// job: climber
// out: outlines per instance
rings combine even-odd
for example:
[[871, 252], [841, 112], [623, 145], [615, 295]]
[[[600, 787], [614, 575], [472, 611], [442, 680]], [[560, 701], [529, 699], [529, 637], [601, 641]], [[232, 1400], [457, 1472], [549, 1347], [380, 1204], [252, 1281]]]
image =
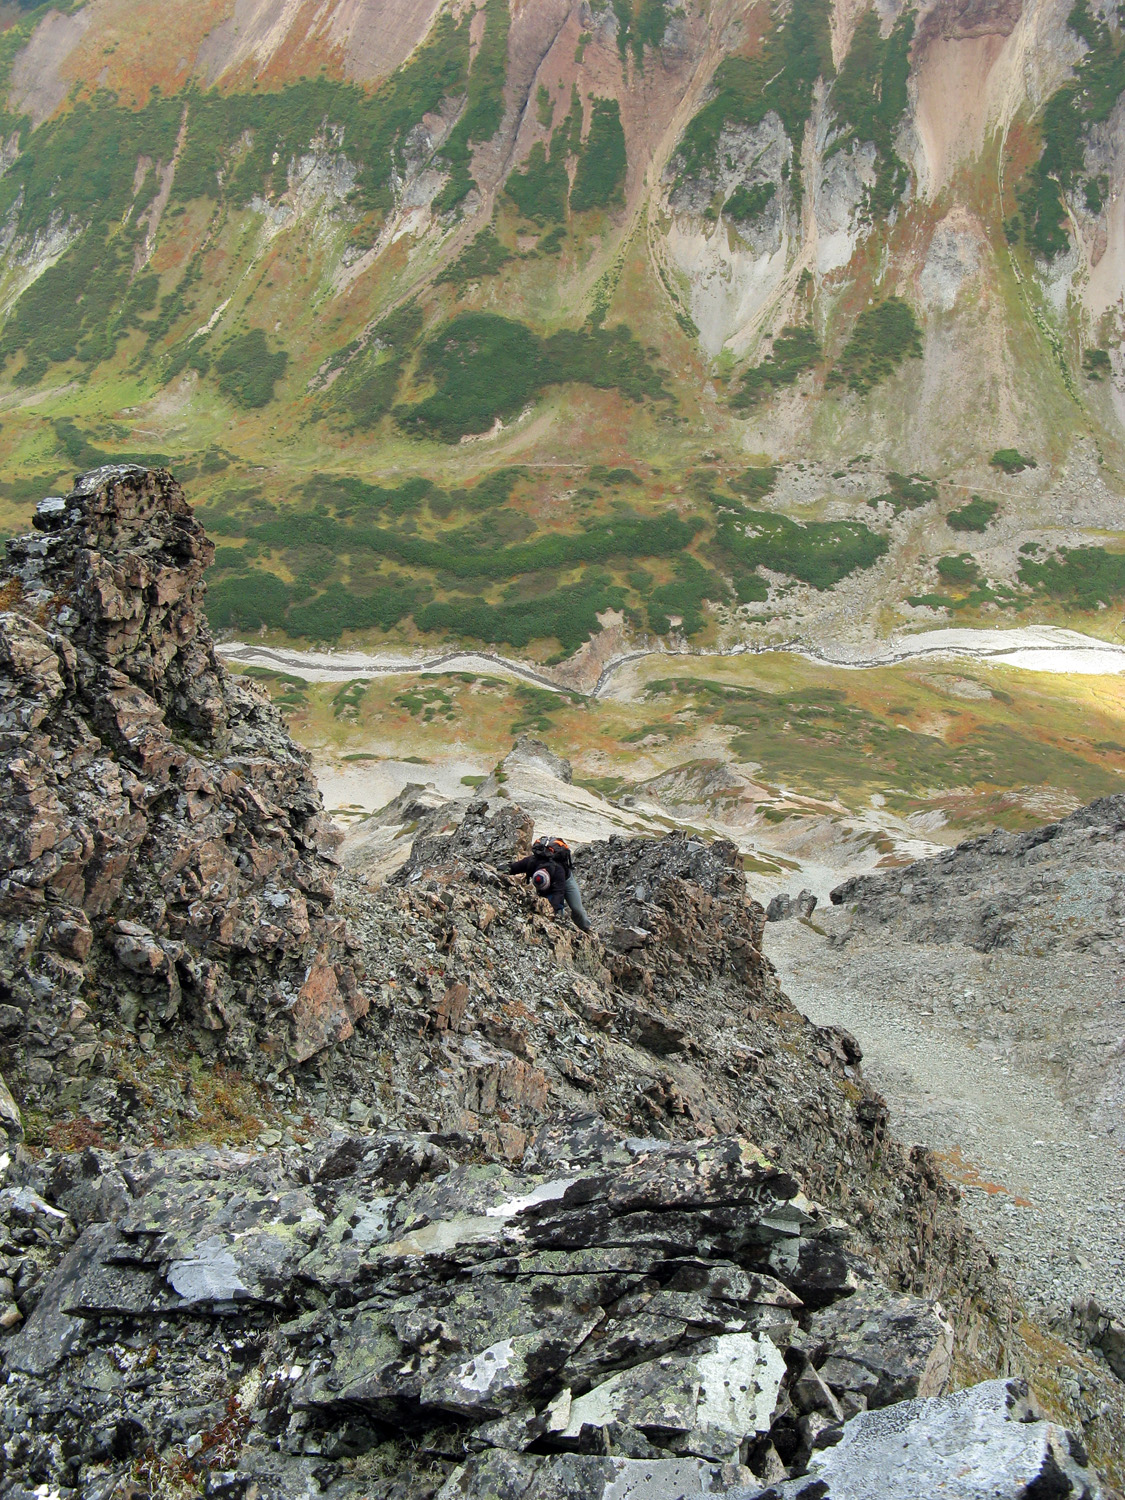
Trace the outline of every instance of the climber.
[[583, 906], [580, 889], [573, 873], [573, 861], [569, 846], [560, 838], [539, 838], [533, 844], [530, 854], [510, 864], [509, 873], [527, 875], [538, 893], [548, 900], [556, 914], [561, 914], [564, 904], [569, 908], [574, 922], [585, 933], [593, 930]]

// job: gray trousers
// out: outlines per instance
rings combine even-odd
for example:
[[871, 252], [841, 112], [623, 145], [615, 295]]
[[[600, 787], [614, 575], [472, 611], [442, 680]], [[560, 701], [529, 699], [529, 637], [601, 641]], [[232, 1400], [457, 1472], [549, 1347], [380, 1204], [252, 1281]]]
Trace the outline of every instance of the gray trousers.
[[576, 924], [583, 932], [592, 932], [592, 927], [583, 906], [580, 889], [575, 876], [572, 874], [567, 877], [564, 888], [564, 898]]

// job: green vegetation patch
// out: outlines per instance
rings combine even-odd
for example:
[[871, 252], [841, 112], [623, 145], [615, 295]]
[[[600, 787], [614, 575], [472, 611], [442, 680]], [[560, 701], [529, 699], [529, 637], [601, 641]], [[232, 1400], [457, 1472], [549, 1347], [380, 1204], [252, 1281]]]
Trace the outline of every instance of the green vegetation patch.
[[764, 182], [748, 187], [743, 183], [738, 185], [727, 199], [723, 207], [723, 212], [730, 220], [738, 222], [750, 222], [760, 215], [776, 195], [776, 185], [772, 182]]
[[575, 213], [597, 208], [608, 208], [624, 202], [623, 190], [628, 166], [625, 138], [620, 116], [620, 108], [617, 99], [593, 98], [591, 102], [591, 122], [585, 143], [582, 149], [570, 194], [570, 206]]
[[716, 559], [732, 574], [738, 599], [743, 603], [767, 597], [764, 581], [753, 573], [758, 566], [789, 575], [819, 590], [829, 589], [851, 573], [871, 566], [888, 551], [888, 541], [859, 522], [810, 522], [802, 525], [787, 517], [760, 511], [744, 511], [737, 519], [727, 514], [716, 528]]
[[706, 680], [675, 678], [651, 683], [645, 690], [649, 699], [670, 699], [741, 731], [732, 742], [732, 754], [758, 765], [762, 779], [808, 789], [817, 795], [836, 794], [849, 805], [863, 806], [870, 790], [892, 787], [901, 795], [924, 800], [943, 789], [1053, 786], [1088, 799], [1112, 791], [1119, 779], [1100, 766], [1024, 732], [1019, 725], [982, 723], [956, 744], [885, 721], [849, 700], [841, 689], [813, 686], [777, 693]]
[[504, 191], [525, 218], [540, 224], [555, 224], [565, 220], [569, 183], [563, 150], [553, 151], [549, 159], [544, 144], [538, 141], [531, 149], [524, 170], [510, 173]]
[[802, 374], [815, 366], [821, 357], [821, 349], [815, 334], [810, 328], [788, 325], [775, 337], [771, 352], [764, 360], [744, 373], [740, 388], [731, 401], [732, 410], [747, 411], [780, 388], [793, 385]]
[[692, 636], [704, 626], [703, 604], [707, 601], [718, 602], [727, 598], [729, 591], [720, 578], [690, 555], [684, 555], [674, 562], [674, 580], [651, 590], [646, 600], [649, 627], [655, 634], [664, 635], [672, 628], [672, 617], [679, 617], [684, 636]]
[[436, 385], [434, 394], [395, 413], [403, 430], [452, 444], [467, 434], [487, 431], [497, 419], [508, 420], [552, 384], [583, 383], [602, 389], [615, 388], [634, 402], [666, 395], [651, 352], [644, 349], [625, 326], [564, 330], [544, 339], [524, 324], [490, 313], [476, 312], [459, 315], [433, 336], [423, 348], [419, 371]]
[[772, 109], [777, 112], [794, 147], [795, 176], [804, 127], [811, 114], [816, 79], [833, 77], [828, 0], [793, 0], [767, 37], [760, 55], [752, 58], [727, 57], [719, 64], [712, 81], [712, 97], [688, 124], [676, 151], [679, 181], [708, 175], [716, 166], [719, 142], [725, 128], [757, 126]]
[[1112, 374], [1112, 365], [1108, 350], [1101, 348], [1091, 348], [1083, 352], [1083, 370], [1088, 380], [1096, 382], [1108, 377]]
[[477, 50], [469, 76], [467, 99], [464, 111], [443, 147], [441, 155], [451, 168], [449, 180], [434, 201], [434, 209], [441, 214], [458, 206], [474, 186], [470, 168], [473, 145], [487, 142], [495, 135], [503, 119], [510, 15], [508, 0], [486, 0], [484, 34]]
[[1027, 469], [1037, 468], [1037, 461], [1033, 458], [1021, 454], [1014, 448], [995, 450], [989, 461], [990, 465], [1008, 475], [1015, 475]]
[[862, 312], [842, 353], [827, 378], [827, 386], [846, 385], [850, 389], [864, 394], [891, 374], [904, 359], [922, 356], [920, 330], [911, 307], [899, 297], [890, 297], [883, 302]]
[[327, 405], [344, 419], [345, 425], [358, 430], [370, 430], [393, 408], [405, 363], [421, 332], [423, 316], [418, 304], [410, 302], [390, 313], [376, 326], [368, 343], [363, 349], [343, 351], [344, 367], [331, 388]]
[[1042, 151], [1026, 174], [1017, 194], [1021, 212], [1012, 227], [1034, 253], [1048, 261], [1066, 251], [1070, 244], [1065, 196], [1073, 194], [1085, 177], [1085, 203], [1092, 213], [1100, 211], [1105, 194], [1099, 177], [1085, 175], [1085, 145], [1091, 128], [1108, 120], [1125, 87], [1125, 37], [1089, 9], [1088, 0], [1078, 0], [1068, 15], [1067, 26], [1085, 41], [1089, 50], [1075, 69], [1075, 78], [1056, 91], [1047, 102], [1041, 122]]
[[916, 509], [936, 499], [938, 494], [938, 483], [918, 471], [908, 477], [891, 470], [887, 475], [888, 491], [869, 500], [868, 504], [873, 507], [883, 503], [891, 504], [896, 515], [907, 509]]
[[612, 5], [618, 24], [617, 41], [622, 60], [631, 47], [638, 66], [642, 66], [645, 46], [655, 50], [661, 46], [667, 27], [672, 6], [666, 0], [612, 0]]
[[1040, 562], [1027, 555], [1020, 560], [1018, 574], [1020, 581], [1041, 594], [1081, 610], [1095, 610], [1100, 605], [1107, 606], [1125, 597], [1125, 554], [1109, 552], [1102, 547], [1085, 546], [1072, 549], [1060, 549]]
[[730, 482], [730, 489], [747, 499], [754, 501], [764, 498], [775, 486], [779, 471], [775, 465], [748, 468]]
[[270, 350], [264, 331], [256, 328], [231, 340], [215, 365], [222, 393], [241, 407], [248, 409], [262, 408], [272, 401], [276, 383], [284, 376], [289, 356], [282, 350]]
[[942, 581], [952, 585], [969, 587], [982, 581], [979, 566], [971, 554], [963, 554], [942, 556], [937, 563], [937, 572]]
[[478, 234], [456, 259], [447, 266], [435, 279], [435, 284], [449, 284], [460, 285], [498, 274], [504, 265], [514, 259], [513, 254], [500, 242], [490, 225]]
[[984, 500], [981, 496], [974, 494], [966, 505], [947, 514], [946, 523], [953, 531], [983, 533], [993, 521], [1000, 508], [997, 502]]
[[910, 47], [914, 31], [914, 13], [906, 9], [885, 39], [880, 36], [880, 19], [876, 9], [869, 9], [857, 21], [851, 45], [832, 92], [832, 102], [843, 133], [832, 145], [831, 152], [848, 149], [855, 142], [870, 141], [876, 147], [876, 181], [865, 193], [865, 210], [870, 219], [884, 219], [905, 191], [909, 181], [909, 171], [894, 149], [894, 135], [908, 103], [907, 86], [910, 67]]

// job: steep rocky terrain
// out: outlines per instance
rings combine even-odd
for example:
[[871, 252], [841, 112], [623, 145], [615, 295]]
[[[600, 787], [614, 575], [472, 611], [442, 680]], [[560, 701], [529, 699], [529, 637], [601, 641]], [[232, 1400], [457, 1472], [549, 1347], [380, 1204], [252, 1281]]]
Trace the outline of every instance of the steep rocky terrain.
[[[582, 850], [579, 873], [601, 936], [579, 935], [503, 868], [530, 840], [531, 818], [502, 795], [473, 804], [454, 833], [418, 831], [408, 862], [384, 887], [336, 873], [305, 763], [266, 704], [225, 676], [197, 610], [207, 545], [169, 474], [119, 468], [84, 476], [67, 497], [43, 504], [39, 536], [12, 542], [5, 602], [7, 759], [22, 793], [6, 799], [4, 1072], [11, 1087], [0, 1167], [0, 1413], [5, 1495], [444, 1496], [838, 1495], [924, 1493], [971, 1469], [983, 1495], [1098, 1494], [1087, 1451], [1113, 1476], [1125, 1425], [1119, 1386], [1105, 1362], [1027, 1324], [928, 1152], [898, 1146], [848, 1033], [807, 1023], [786, 999], [761, 949], [764, 911], [748, 897], [737, 851], [720, 841], [615, 838]], [[1072, 1433], [1039, 1417], [1023, 1378]], [[122, 785], [121, 806], [87, 786]]]
[[1122, 798], [1105, 798], [1057, 823], [1021, 836], [994, 833], [927, 860], [870, 878], [846, 881], [808, 920], [770, 923], [766, 945], [792, 997], [813, 1019], [842, 1021], [863, 1036], [869, 1074], [887, 1094], [900, 1131], [940, 1152], [949, 1175], [964, 1184], [966, 1215], [989, 1238], [1024, 1294], [1063, 1322], [1091, 1300], [1117, 1310], [1125, 1296], [1125, 1268], [1119, 1232], [1125, 1177], [1120, 1131], [1122, 1098], [1121, 891], [1124, 809]]

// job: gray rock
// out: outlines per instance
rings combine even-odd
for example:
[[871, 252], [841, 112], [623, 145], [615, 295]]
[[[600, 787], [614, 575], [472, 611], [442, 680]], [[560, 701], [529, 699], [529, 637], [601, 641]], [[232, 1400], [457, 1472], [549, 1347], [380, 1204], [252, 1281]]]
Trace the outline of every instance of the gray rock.
[[808, 1342], [821, 1343], [828, 1353], [818, 1361], [820, 1377], [839, 1397], [846, 1392], [863, 1394], [872, 1408], [917, 1397], [934, 1397], [946, 1392], [951, 1372], [955, 1332], [939, 1303], [905, 1296], [889, 1297], [884, 1288], [865, 1289], [812, 1315], [809, 1323]]
[[839, 1444], [812, 1456], [806, 1477], [786, 1482], [770, 1492], [745, 1492], [743, 1500], [753, 1493], [782, 1500], [931, 1500], [1065, 1500], [1095, 1500], [1101, 1493], [1096, 1476], [1090, 1471], [1082, 1444], [1057, 1425], [1038, 1419], [1023, 1382], [995, 1380], [946, 1396], [900, 1403], [875, 1412], [863, 1412], [846, 1424]]
[[6, 1085], [2, 1075], [0, 1075], [0, 1137], [10, 1146], [18, 1145], [23, 1139], [23, 1125], [19, 1110]]
[[541, 1457], [494, 1452], [473, 1459], [452, 1475], [438, 1494], [437, 1500], [694, 1500], [698, 1496], [727, 1493], [732, 1475], [721, 1466], [694, 1459], [637, 1460], [628, 1458], [569, 1455]]

